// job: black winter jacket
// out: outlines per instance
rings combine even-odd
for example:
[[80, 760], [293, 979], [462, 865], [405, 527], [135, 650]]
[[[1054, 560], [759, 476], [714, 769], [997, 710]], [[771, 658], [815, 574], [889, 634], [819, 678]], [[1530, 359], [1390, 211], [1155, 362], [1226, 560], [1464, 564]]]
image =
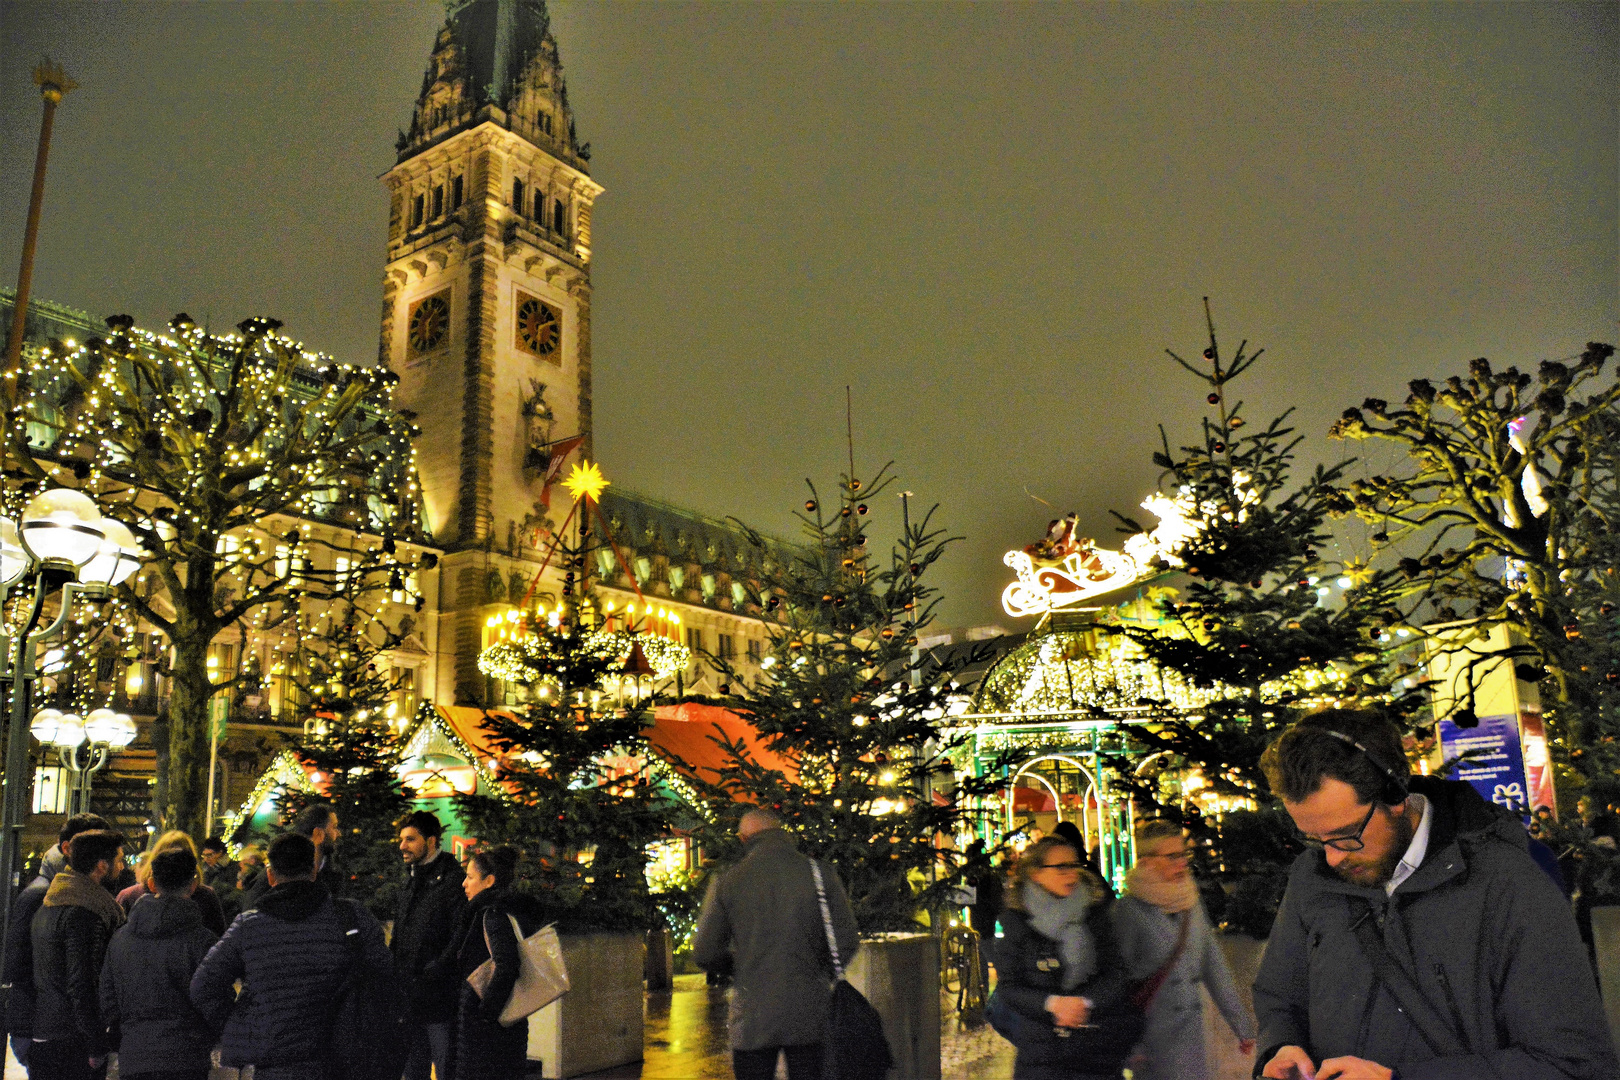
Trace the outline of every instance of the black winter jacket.
[[10, 917], [12, 921], [7, 934], [3, 982], [7, 988], [6, 1011], [6, 1027], [9, 1034], [19, 1036], [32, 1036], [36, 1003], [33, 966], [32, 921], [41, 906], [48, 887], [48, 880], [38, 879], [21, 891], [13, 901]]
[[[1352, 885], [1331, 872], [1321, 852], [1305, 852], [1295, 862], [1253, 991], [1260, 1032], [1257, 1072], [1284, 1044], [1301, 1046], [1317, 1061], [1338, 1056], [1356, 1056], [1396, 1070], [1403, 1080], [1611, 1080], [1620, 1074], [1598, 992], [1565, 897], [1527, 853], [1527, 835], [1518, 818], [1486, 802], [1467, 784], [1416, 776], [1410, 786], [1434, 807], [1429, 842], [1421, 866], [1387, 898], [1383, 888]], [[1379, 928], [1383, 943], [1451, 1030], [1430, 1032], [1447, 1044], [1433, 1050], [1387, 990], [1381, 988], [1355, 934], [1355, 926], [1368, 919]]]
[[[1015, 1011], [1032, 1020], [1048, 1025], [1052, 1020], [1044, 1005], [1048, 997], [1063, 992], [1059, 944], [1036, 930], [1024, 912], [1010, 908], [1003, 911], [995, 951], [998, 980], [996, 991]], [[1071, 996], [1086, 996], [1096, 1003], [1115, 1003], [1130, 991], [1110, 912], [1112, 902], [1098, 879], [1093, 885], [1099, 896], [1086, 913], [1086, 923], [1095, 952], [1097, 968], [1092, 979], [1080, 987], [1066, 992]], [[1019, 1048], [1014, 1077], [1078, 1077], [1086, 1075], [1058, 1069], [1041, 1058], [1039, 1048]]]
[[428, 968], [457, 942], [455, 934], [466, 904], [463, 886], [465, 872], [452, 856], [441, 851], [428, 865], [413, 867], [396, 912], [391, 944], [395, 967], [410, 1002], [413, 1019], [424, 1022], [445, 1022], [453, 1019], [458, 1005], [458, 978], [447, 965], [429, 974]]
[[189, 897], [146, 895], [133, 905], [129, 923], [113, 934], [99, 984], [102, 1015], [118, 1051], [120, 1075], [208, 1069], [214, 1039], [212, 1030], [190, 1002], [189, 989], [194, 972], [218, 937], [204, 925], [200, 907]]
[[[348, 948], [335, 903], [325, 886], [311, 881], [291, 881], [266, 892], [256, 908], [240, 914], [200, 964], [190, 983], [190, 1000], [215, 1030], [223, 1030], [223, 1064], [269, 1066], [326, 1061], [331, 1027], [336, 1013], [337, 995], [348, 965]], [[353, 904], [366, 962], [386, 971], [392, 965], [380, 924], [358, 904]], [[241, 996], [234, 995], [233, 982], [242, 980]]]
[[107, 1049], [106, 1033], [99, 1006], [99, 977], [113, 927], [89, 909], [78, 906], [40, 906], [33, 918], [31, 925], [36, 1002], [32, 1036], [37, 1040], [81, 1039], [91, 1056], [100, 1057]]
[[[460, 991], [456, 1036], [456, 1080], [499, 1080], [522, 1075], [525, 1067], [528, 1025], [526, 1020], [505, 1028], [498, 1021], [519, 975], [521, 958], [509, 916], [515, 916], [525, 938], [543, 926], [539, 905], [530, 897], [503, 889], [490, 889], [477, 895], [465, 908], [457, 932], [458, 945], [454, 956]], [[495, 973], [482, 1000], [464, 980], [490, 956], [493, 949]]]

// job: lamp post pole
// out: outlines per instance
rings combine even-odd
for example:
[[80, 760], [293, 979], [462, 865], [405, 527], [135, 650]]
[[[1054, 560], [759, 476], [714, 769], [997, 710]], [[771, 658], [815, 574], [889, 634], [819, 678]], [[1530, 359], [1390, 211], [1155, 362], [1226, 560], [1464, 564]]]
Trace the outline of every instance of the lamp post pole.
[[39, 86], [43, 100], [43, 112], [16, 291], [10, 336], [8, 340], [3, 382], [0, 386], [0, 401], [7, 414], [16, 402], [20, 364], [20, 355], [31, 288], [31, 282], [40, 221], [48, 156], [56, 106], [66, 94], [79, 86], [59, 65], [54, 65], [47, 56], [33, 72], [33, 81]]
[[[4, 621], [0, 619], [0, 681], [8, 684], [11, 705], [0, 804], [0, 971], [4, 971], [6, 945], [18, 875], [17, 860], [29, 786], [29, 711], [33, 685], [38, 676], [39, 643], [58, 635], [67, 626], [77, 597], [105, 598], [134, 571], [141, 554], [126, 525], [103, 517], [92, 498], [64, 488], [42, 492], [27, 504], [19, 524], [0, 516], [0, 608], [14, 589], [27, 582], [33, 590], [26, 603], [26, 616], [12, 638]], [[90, 742], [122, 746], [134, 739], [134, 721], [105, 709], [91, 714]], [[49, 725], [53, 734], [71, 723], [79, 725], [72, 743], [84, 741], [85, 721], [44, 709], [35, 721], [54, 716]], [[49, 625], [39, 627], [47, 597], [60, 589], [60, 605]]]

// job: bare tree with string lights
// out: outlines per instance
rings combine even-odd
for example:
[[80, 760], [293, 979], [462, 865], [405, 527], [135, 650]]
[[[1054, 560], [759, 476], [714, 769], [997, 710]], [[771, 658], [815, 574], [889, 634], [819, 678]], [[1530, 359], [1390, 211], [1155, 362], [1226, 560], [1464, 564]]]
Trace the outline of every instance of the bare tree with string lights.
[[127, 315], [108, 318], [109, 335], [72, 347], [53, 341], [27, 371], [22, 410], [14, 423], [46, 423], [61, 433], [43, 466], [96, 496], [108, 514], [128, 526], [143, 551], [143, 571], [119, 588], [118, 598], [167, 640], [167, 653], [158, 666], [169, 690], [166, 746], [160, 748], [157, 805], [164, 826], [202, 834], [207, 799], [211, 701], [238, 681], [238, 672], [209, 668], [210, 646], [233, 631], [245, 637], [275, 635], [308, 604], [318, 607], [339, 599], [338, 579], [388, 584], [390, 597], [403, 595], [414, 572], [434, 558], [408, 555], [408, 544], [422, 544], [411, 418], [390, 406], [390, 389], [398, 378], [384, 369], [341, 365], [283, 336], [276, 320], [250, 319], [229, 334], [210, 334], [181, 314], [164, 335], [138, 330]]
[[[1604, 369], [1615, 351], [1612, 345], [1592, 343], [1579, 356], [1541, 363], [1535, 376], [1511, 366], [1496, 371], [1485, 357], [1470, 361], [1467, 376], [1413, 380], [1401, 405], [1369, 397], [1360, 408], [1347, 409], [1330, 433], [1336, 438], [1389, 440], [1405, 450], [1409, 467], [1399, 475], [1377, 475], [1349, 485], [1355, 513], [1380, 527], [1372, 539], [1390, 549], [1407, 584], [1406, 608], [1430, 604], [1440, 621], [1451, 623], [1450, 640], [1461, 641], [1465, 631], [1511, 626], [1516, 639], [1500, 650], [1477, 649], [1476, 671], [1505, 660], [1518, 664], [1520, 677], [1541, 684], [1552, 743], [1570, 778], [1612, 778], [1620, 768], [1613, 689], [1620, 681], [1620, 657], [1615, 648], [1620, 587], [1615, 577], [1620, 508], [1620, 378]], [[1474, 717], [1471, 692], [1461, 696], [1456, 721], [1468, 727]]]

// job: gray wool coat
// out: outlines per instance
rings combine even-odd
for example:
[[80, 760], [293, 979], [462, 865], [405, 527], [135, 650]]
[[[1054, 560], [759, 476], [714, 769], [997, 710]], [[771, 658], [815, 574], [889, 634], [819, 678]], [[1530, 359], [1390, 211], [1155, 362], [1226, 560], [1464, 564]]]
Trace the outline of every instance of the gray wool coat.
[[[770, 829], [749, 839], [744, 858], [710, 885], [693, 943], [694, 961], [704, 969], [734, 973], [729, 1018], [730, 1047], [737, 1051], [822, 1042], [833, 970], [808, 858], [798, 852], [790, 836], [781, 829]], [[823, 862], [823, 878], [841, 960], [847, 966], [859, 945], [857, 926], [845, 891], [832, 869]]]
[[[1422, 865], [1387, 898], [1383, 888], [1360, 888], [1333, 875], [1320, 852], [1306, 852], [1296, 859], [1254, 988], [1261, 1064], [1283, 1045], [1300, 1045], [1315, 1059], [1356, 1056], [1396, 1070], [1402, 1080], [1614, 1080], [1620, 1072], [1592, 969], [1565, 896], [1528, 854], [1528, 837], [1517, 817], [1486, 803], [1465, 783], [1414, 776], [1411, 787], [1435, 808], [1429, 843]], [[1424, 1035], [1376, 979], [1353, 930], [1360, 920], [1369, 920], [1444, 1024]]]
[[[1238, 1038], [1255, 1038], [1255, 1027], [1237, 991], [1221, 946], [1200, 904], [1196, 904], [1186, 915], [1192, 919], [1183, 950], [1147, 1012], [1147, 1026], [1140, 1049], [1148, 1061], [1133, 1071], [1137, 1080], [1208, 1080], [1210, 1075], [1204, 1042], [1203, 1008], [1200, 984], [1207, 987], [1217, 1008]], [[1134, 981], [1150, 977], [1170, 958], [1178, 936], [1179, 919], [1129, 894], [1114, 905], [1112, 912], [1118, 940], [1128, 975]]]

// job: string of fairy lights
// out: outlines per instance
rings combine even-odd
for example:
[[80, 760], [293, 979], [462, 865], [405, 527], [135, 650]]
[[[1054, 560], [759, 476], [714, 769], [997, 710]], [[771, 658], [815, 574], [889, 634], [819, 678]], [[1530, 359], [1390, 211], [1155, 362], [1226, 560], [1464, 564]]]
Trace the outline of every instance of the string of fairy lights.
[[[628, 663], [634, 649], [638, 644], [657, 678], [666, 679], [688, 668], [693, 655], [687, 646], [658, 635], [620, 630], [598, 630], [585, 632], [577, 644], [571, 646], [570, 653], [594, 660], [615, 662], [621, 672]], [[562, 649], [545, 635], [523, 633], [511, 639], [498, 642], [480, 652], [477, 668], [486, 676], [522, 685], [536, 684], [547, 678], [555, 661], [565, 655]]]
[[[411, 418], [392, 409], [393, 374], [386, 369], [341, 364], [280, 333], [274, 320], [249, 320], [234, 333], [212, 334], [179, 315], [164, 334], [139, 329], [125, 316], [113, 316], [106, 338], [55, 340], [26, 348], [19, 406], [8, 418], [14, 445], [24, 445], [57, 481], [83, 490], [136, 533], [147, 558], [128, 588], [146, 607], [167, 612], [179, 569], [201, 548], [211, 543], [218, 601], [286, 595], [294, 605], [260, 604], [237, 623], [238, 674], [254, 661], [280, 675], [286, 661], [260, 652], [286, 653], [335, 615], [330, 605], [311, 617], [301, 610], [304, 598], [355, 608], [362, 596], [422, 608], [417, 571], [402, 562], [401, 542], [425, 542]], [[133, 644], [143, 625], [139, 607], [122, 593], [105, 604], [96, 619], [79, 616], [56, 661], [63, 672], [106, 654], [105, 633]], [[98, 679], [75, 680], [76, 704], [92, 706], [118, 689], [97, 690]], [[25, 483], [5, 492], [6, 508], [32, 494]], [[211, 501], [227, 505], [225, 513], [198, 511]], [[211, 655], [211, 679], [233, 674], [213, 667], [219, 657]], [[124, 659], [134, 662], [142, 650], [130, 643]]]

